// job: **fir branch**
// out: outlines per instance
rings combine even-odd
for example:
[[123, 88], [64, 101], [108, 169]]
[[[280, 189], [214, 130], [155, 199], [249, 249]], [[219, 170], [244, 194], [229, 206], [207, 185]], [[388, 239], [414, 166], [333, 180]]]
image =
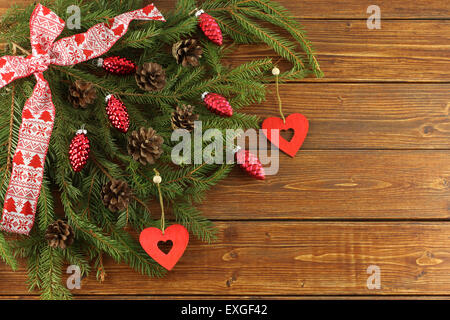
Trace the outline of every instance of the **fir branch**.
[[39, 276], [42, 282], [42, 292], [41, 299], [48, 300], [67, 300], [71, 298], [71, 292], [62, 284], [62, 273], [63, 261], [64, 261], [61, 249], [56, 249], [45, 245], [40, 253], [39, 270]]
[[38, 199], [38, 223], [40, 231], [45, 231], [49, 225], [55, 220], [54, 211], [53, 197], [51, 193], [49, 184], [48, 179], [44, 176], [42, 183], [40, 195]]
[[11, 101], [10, 119], [9, 126], [9, 136], [7, 142], [8, 143], [7, 160], [6, 168], [1, 181], [0, 186], [4, 186], [5, 180], [11, 169], [11, 161], [12, 155], [11, 157], [12, 149], [13, 127], [14, 121], [14, 117], [15, 95], [15, 84], [12, 84]]
[[194, 207], [189, 203], [177, 202], [173, 204], [173, 211], [176, 217], [177, 222], [187, 227], [189, 231], [199, 238], [203, 241], [210, 243], [217, 239], [217, 231], [214, 227], [213, 223], [204, 217], [202, 215], [200, 211]]
[[126, 249], [124, 256], [124, 260], [128, 265], [142, 274], [147, 275], [153, 277], [161, 277], [166, 273], [165, 270], [146, 254], [138, 243], [130, 237], [130, 235], [123, 231], [116, 229], [111, 225], [111, 233], [114, 239], [122, 244]]
[[304, 69], [305, 66], [301, 58], [294, 50], [294, 44], [288, 40], [278, 35], [264, 27], [258, 25], [257, 23], [250, 19], [246, 19], [243, 15], [236, 12], [232, 10], [231, 12], [232, 16], [240, 26], [247, 30], [252, 34], [256, 36], [264, 42], [270, 46], [279, 54], [294, 64], [294, 67], [298, 69]]
[[[170, 155], [175, 143], [171, 141], [171, 114], [176, 107], [185, 104], [194, 105], [203, 123], [203, 131], [213, 128], [221, 130], [255, 128], [259, 126], [259, 117], [237, 112], [230, 118], [217, 117], [202, 106], [201, 95], [205, 90], [225, 95], [235, 110], [264, 101], [266, 93], [266, 83], [272, 79], [268, 71], [275, 65], [270, 58], [254, 60], [233, 68], [224, 65], [222, 59], [235, 48], [234, 43], [264, 43], [293, 64], [293, 68], [279, 76], [280, 81], [303, 78], [312, 69], [318, 77], [321, 73], [312, 48], [298, 22], [281, 6], [271, 0], [208, 0], [201, 6], [216, 18], [224, 34], [235, 41], [229, 45], [219, 47], [207, 40], [202, 40], [203, 53], [202, 66], [188, 69], [179, 65], [169, 52], [172, 44], [197, 32], [197, 18], [191, 14], [196, 5], [195, 0], [178, 0], [175, 9], [165, 15], [167, 22], [133, 22], [127, 33], [107, 55], [122, 55], [140, 63], [154, 61], [164, 66], [167, 76], [165, 89], [149, 92], [138, 90], [133, 75], [121, 77], [106, 75], [89, 62], [67, 67], [52, 65], [46, 72], [51, 88], [53, 102], [57, 110], [53, 132], [45, 165], [45, 175], [38, 203], [37, 226], [29, 237], [14, 243], [13, 249], [0, 233], [0, 256], [15, 269], [16, 263], [11, 253], [14, 249], [16, 256], [27, 258], [28, 282], [30, 289], [40, 289], [44, 299], [70, 299], [70, 294], [61, 282], [63, 262], [79, 265], [83, 275], [89, 274], [92, 262], [99, 279], [103, 280], [106, 274], [103, 258], [110, 255], [116, 262], [125, 262], [137, 271], [150, 276], [164, 276], [165, 270], [146, 254], [139, 244], [125, 229], [141, 230], [150, 226], [158, 227], [159, 221], [152, 217], [147, 203], [155, 198], [158, 192], [152, 180], [153, 169], [157, 169], [163, 178], [161, 192], [166, 202], [172, 206], [177, 222], [186, 226], [191, 233], [208, 243], [216, 239], [216, 229], [195, 206], [204, 199], [211, 187], [226, 177], [233, 166], [212, 164], [174, 166]], [[143, 166], [126, 154], [127, 136], [112, 129], [106, 115], [103, 98], [108, 94], [114, 94], [126, 103], [131, 121], [130, 130], [152, 126], [164, 139], [163, 154], [156, 164]], [[18, 140], [21, 108], [33, 91], [33, 81], [29, 79], [17, 79], [12, 86], [0, 92], [0, 104], [4, 109], [0, 116], [0, 166], [0, 201], [4, 198], [12, 163], [12, 155]], [[30, 5], [21, 10], [11, 9], [0, 23], [0, 41], [9, 43], [6, 52], [29, 54], [29, 17], [35, 6]], [[140, 0], [98, 0], [77, 2], [83, 14], [83, 30], [98, 22], [102, 22], [125, 11], [140, 8]], [[52, 186], [58, 186], [65, 216], [75, 233], [75, 243], [66, 250], [50, 248], [44, 238], [45, 229], [55, 219]], [[111, 179], [124, 179], [133, 190], [134, 196], [127, 209], [117, 214], [111, 212], [104, 206], [100, 195], [103, 184]], [[91, 158], [82, 172], [73, 172], [66, 152], [74, 133], [83, 123], [86, 127], [91, 143]], [[91, 82], [99, 91], [99, 100], [86, 110], [74, 110], [66, 97], [69, 84], [76, 80]], [[63, 17], [70, 0], [43, 0], [43, 4], [48, 4]], [[64, 30], [62, 36], [71, 35], [80, 31]]]
[[6, 239], [4, 237], [2, 233], [0, 233], [0, 258], [6, 263], [14, 270], [18, 269], [17, 268], [17, 262], [14, 257], [12, 250]]

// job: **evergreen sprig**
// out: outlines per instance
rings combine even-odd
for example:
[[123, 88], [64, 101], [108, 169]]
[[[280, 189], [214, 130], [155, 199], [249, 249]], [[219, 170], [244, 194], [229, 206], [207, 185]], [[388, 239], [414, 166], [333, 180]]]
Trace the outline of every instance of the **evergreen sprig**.
[[[236, 43], [256, 44], [264, 43], [292, 64], [292, 69], [279, 76], [281, 81], [300, 79], [311, 72], [318, 76], [322, 75], [312, 48], [299, 24], [284, 7], [271, 0], [207, 0], [200, 6], [193, 0], [179, 0], [173, 11], [164, 14], [167, 22], [133, 22], [128, 32], [110, 51], [107, 55], [120, 55], [141, 63], [153, 61], [165, 66], [168, 82], [163, 90], [155, 92], [144, 92], [138, 89], [133, 76], [118, 77], [104, 74], [91, 62], [68, 67], [51, 65], [44, 75], [50, 83], [56, 116], [52, 137], [45, 164], [45, 174], [38, 203], [35, 226], [29, 236], [8, 241], [4, 234], [0, 233], [0, 258], [14, 269], [18, 268], [16, 258], [26, 259], [29, 290], [40, 290], [43, 299], [69, 299], [72, 295], [62, 282], [63, 265], [68, 264], [78, 265], [84, 277], [93, 270], [101, 282], [108, 276], [102, 258], [109, 255], [118, 263], [123, 262], [142, 274], [154, 277], [161, 277], [167, 272], [144, 252], [134, 235], [146, 227], [159, 227], [159, 214], [154, 215], [148, 203], [158, 198], [158, 191], [152, 180], [155, 167], [163, 178], [161, 190], [166, 206], [170, 208], [177, 223], [183, 224], [193, 235], [206, 242], [214, 242], [217, 234], [213, 224], [196, 207], [212, 187], [226, 177], [232, 168], [231, 164], [182, 164], [176, 167], [169, 156], [175, 143], [171, 141], [171, 114], [176, 107], [185, 104], [195, 105], [204, 129], [215, 128], [220, 130], [258, 128], [259, 117], [235, 111], [232, 118], [220, 118], [202, 107], [201, 94], [206, 91], [215, 92], [228, 97], [235, 110], [264, 101], [267, 81], [274, 64], [270, 58], [254, 60], [233, 68], [224, 65], [221, 60], [233, 52]], [[23, 105], [33, 91], [34, 80], [30, 77], [18, 80], [0, 91], [0, 198], [2, 204], [10, 176], [12, 158], [17, 143]], [[143, 166], [133, 160], [126, 152], [127, 136], [112, 129], [107, 119], [103, 99], [108, 94], [114, 94], [124, 102], [128, 109], [131, 120], [130, 132], [142, 126], [154, 128], [164, 139], [164, 154], [154, 166]], [[29, 36], [29, 20], [34, 4], [24, 8], [12, 7], [0, 22], [0, 42], [9, 44], [2, 54], [14, 55], [25, 54], [30, 51]], [[82, 30], [64, 30], [63, 37], [81, 32], [92, 26], [124, 12], [142, 7], [141, 0], [106, 0], [86, 1], [78, 0], [75, 4], [80, 7], [82, 15]], [[113, 215], [104, 205], [100, 197], [102, 186], [112, 178], [125, 180], [133, 190], [132, 200], [126, 210]], [[74, 133], [84, 124], [88, 131], [91, 144], [91, 160], [81, 173], [73, 173], [68, 158], [68, 148]], [[176, 42], [190, 37], [200, 38], [203, 49], [203, 56], [200, 67], [180, 67], [171, 55], [171, 46]], [[68, 87], [75, 79], [91, 82], [97, 89], [100, 97], [94, 105], [85, 110], [74, 110], [66, 98]], [[44, 237], [47, 226], [61, 215], [74, 229], [76, 239], [74, 244], [65, 250], [49, 247]], [[207, 40], [198, 29], [196, 17], [192, 14], [198, 6], [217, 19], [227, 41], [225, 46], [219, 47]], [[42, 4], [48, 6], [60, 16], [67, 19], [66, 7], [74, 4], [73, 0], [42, 0]], [[55, 205], [58, 201], [62, 203], [63, 212], [55, 212]]]

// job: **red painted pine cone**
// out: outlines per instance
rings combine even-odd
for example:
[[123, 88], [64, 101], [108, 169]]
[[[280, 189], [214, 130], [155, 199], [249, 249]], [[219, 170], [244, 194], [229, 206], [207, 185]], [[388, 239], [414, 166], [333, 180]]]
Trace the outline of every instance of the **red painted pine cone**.
[[239, 166], [251, 176], [258, 180], [264, 180], [265, 178], [265, 172], [263, 167], [257, 156], [251, 153], [247, 150], [239, 150], [236, 154], [236, 159]]
[[231, 117], [233, 114], [233, 110], [229, 102], [222, 96], [218, 94], [205, 92], [204, 94], [203, 92], [202, 98], [206, 105], [207, 109], [221, 116]]
[[110, 122], [113, 127], [124, 133], [128, 132], [130, 121], [128, 112], [126, 107], [121, 100], [112, 95], [106, 97], [107, 104], [106, 109], [107, 114]]
[[222, 45], [223, 41], [223, 36], [220, 28], [218, 24], [214, 18], [202, 10], [198, 10], [200, 11], [197, 11], [196, 15], [199, 19], [199, 26], [207, 37], [214, 43], [220, 46]]
[[108, 72], [113, 74], [120, 75], [124, 75], [131, 74], [135, 73], [137, 67], [135, 63], [130, 60], [129, 59], [117, 56], [111, 56], [113, 57], [108, 57], [104, 59], [100, 58], [98, 61], [98, 65], [100, 66]]
[[75, 136], [72, 140], [69, 149], [69, 158], [72, 168], [76, 173], [82, 170], [86, 164], [89, 157], [90, 145], [89, 139], [88, 139], [86, 130], [78, 130]]

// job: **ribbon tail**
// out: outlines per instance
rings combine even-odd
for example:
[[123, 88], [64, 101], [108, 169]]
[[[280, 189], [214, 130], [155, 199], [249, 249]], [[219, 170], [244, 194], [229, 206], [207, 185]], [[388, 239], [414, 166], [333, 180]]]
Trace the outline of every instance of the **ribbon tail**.
[[0, 58], [0, 88], [4, 87], [15, 80], [21, 78], [28, 77], [31, 73], [28, 66], [30, 60], [24, 57], [20, 56], [4, 56]]
[[63, 66], [73, 65], [91, 59], [98, 57], [109, 51], [118, 40], [127, 32], [129, 25], [132, 20], [148, 20], [165, 21], [164, 17], [155, 6], [152, 4], [142, 9], [124, 13], [120, 15], [110, 19], [108, 23], [101, 23], [94, 26], [89, 29], [84, 33], [77, 34], [73, 36], [64, 38], [54, 43], [49, 53], [52, 59], [52, 63]]
[[12, 168], [10, 182], [5, 197], [2, 218], [0, 222], [0, 229], [4, 231], [28, 235], [34, 223], [35, 214], [43, 178], [45, 159], [53, 127], [55, 116], [55, 109], [52, 102], [50, 88], [47, 81], [43, 78], [42, 73], [36, 73], [35, 76], [37, 81], [32, 95], [25, 104], [22, 114], [22, 123], [20, 127], [18, 143], [16, 149], [15, 154], [12, 160]]

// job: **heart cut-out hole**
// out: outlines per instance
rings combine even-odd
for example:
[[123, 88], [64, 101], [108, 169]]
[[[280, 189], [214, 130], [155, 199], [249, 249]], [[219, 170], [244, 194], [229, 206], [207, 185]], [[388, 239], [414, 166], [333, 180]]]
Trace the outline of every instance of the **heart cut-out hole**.
[[173, 244], [172, 240], [167, 240], [169, 241], [159, 241], [157, 245], [160, 250], [165, 254], [167, 255], [171, 250], [173, 246]]
[[294, 129], [290, 128], [286, 130], [281, 130], [280, 132], [280, 136], [286, 140], [286, 141], [290, 142], [292, 139], [295, 133]]

